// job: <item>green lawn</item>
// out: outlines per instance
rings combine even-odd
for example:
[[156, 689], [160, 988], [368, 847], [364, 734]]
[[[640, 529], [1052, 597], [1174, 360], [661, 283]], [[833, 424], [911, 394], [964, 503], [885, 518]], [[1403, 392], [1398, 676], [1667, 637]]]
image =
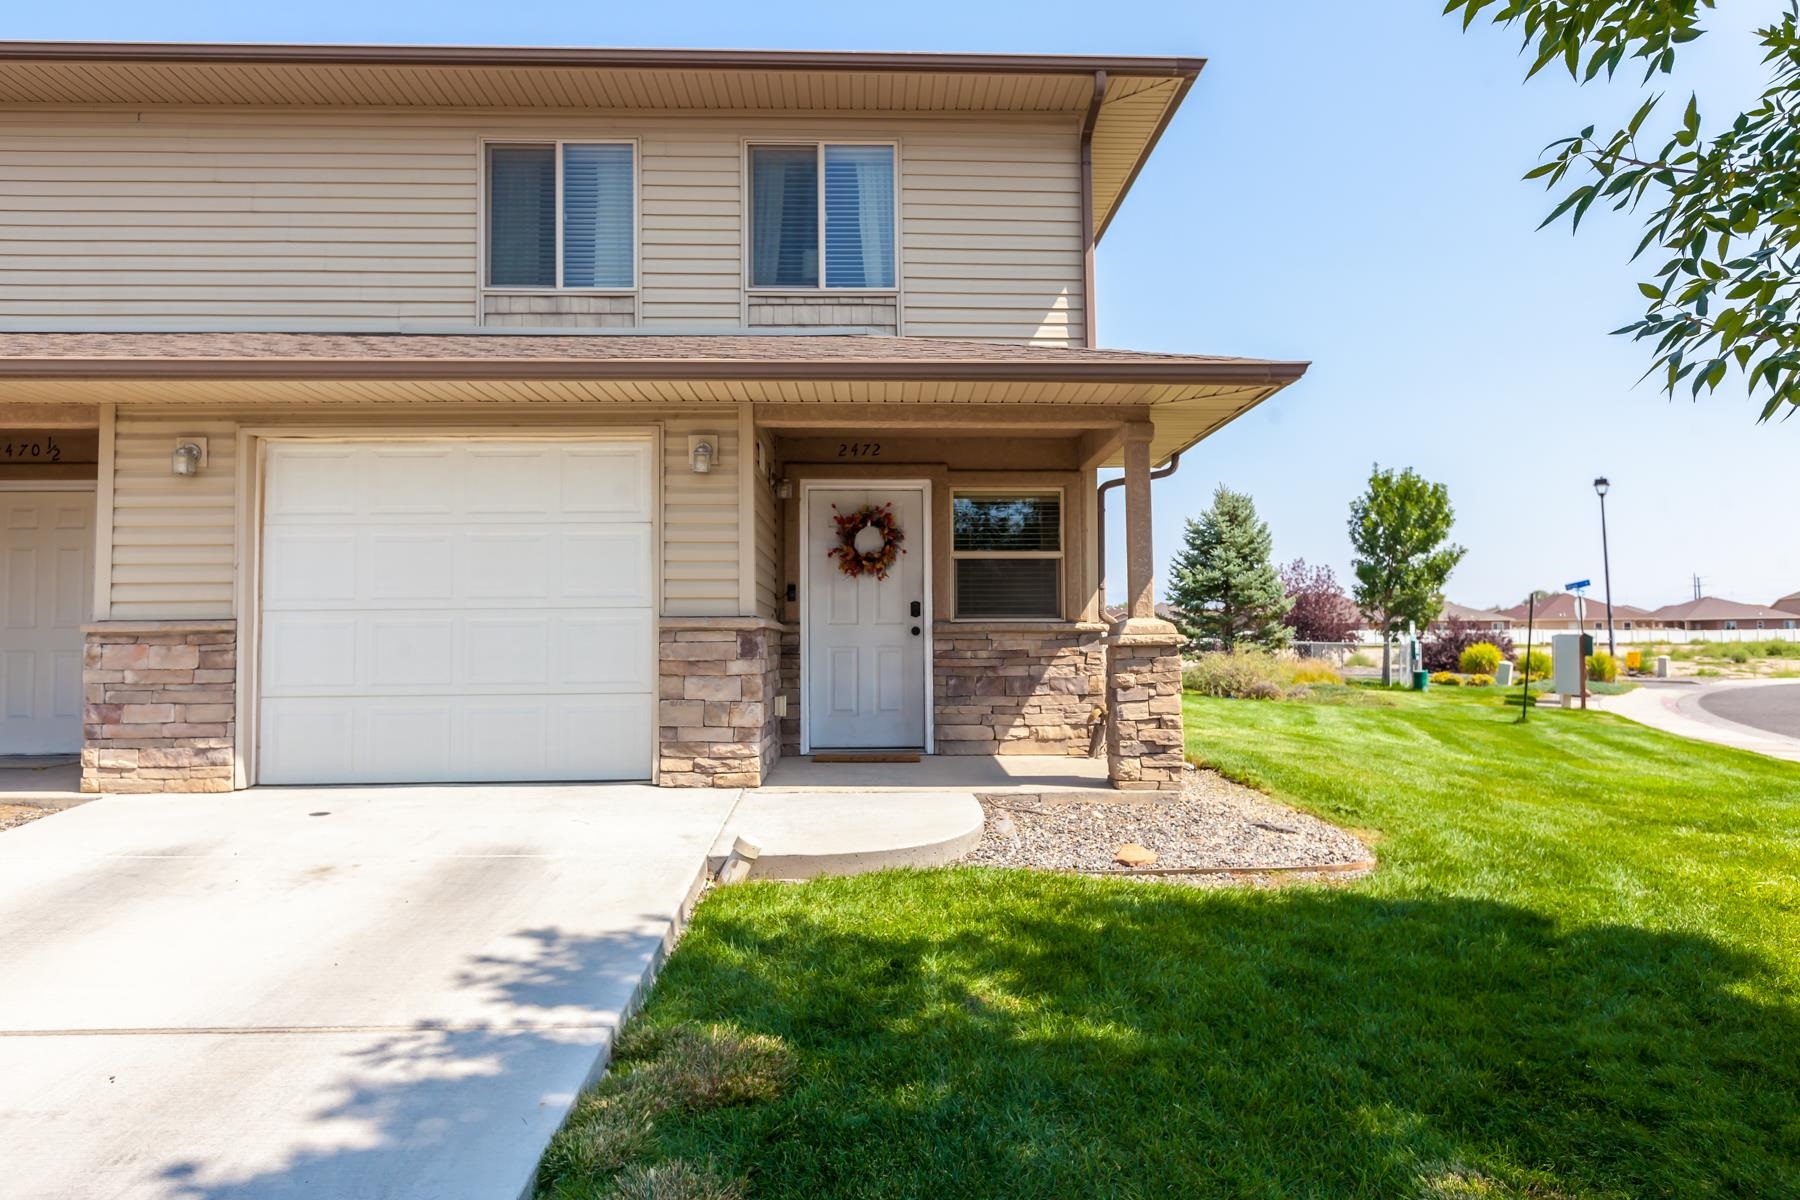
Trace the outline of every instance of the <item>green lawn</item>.
[[966, 869], [724, 889], [705, 902], [612, 1075], [565, 1135], [547, 1195], [607, 1195], [608, 1137], [627, 1161], [660, 1164], [662, 1184], [627, 1173], [629, 1195], [702, 1197], [708, 1178], [754, 1197], [1637, 1197], [1800, 1197], [1800, 767], [1668, 737], [1603, 715], [1539, 710], [1521, 727], [1491, 692], [1444, 691], [1370, 705], [1188, 700], [1190, 755], [1376, 839], [1381, 869], [1353, 886], [1221, 891]]

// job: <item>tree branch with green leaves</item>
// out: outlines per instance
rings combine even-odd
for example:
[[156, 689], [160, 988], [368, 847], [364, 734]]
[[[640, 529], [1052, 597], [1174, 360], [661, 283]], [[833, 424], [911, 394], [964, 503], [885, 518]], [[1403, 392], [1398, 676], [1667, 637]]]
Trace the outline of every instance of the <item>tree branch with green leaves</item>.
[[[1567, 217], [1573, 230], [1596, 204], [1648, 215], [1634, 261], [1653, 253], [1660, 265], [1638, 288], [1649, 303], [1645, 316], [1613, 332], [1652, 344], [1650, 369], [1671, 397], [1684, 385], [1691, 398], [1714, 391], [1735, 370], [1753, 398], [1762, 398], [1761, 421], [1800, 408], [1800, 158], [1800, 9], [1790, 0], [1781, 18], [1755, 32], [1771, 80], [1755, 105], [1709, 131], [1692, 94], [1672, 130], [1650, 132], [1667, 94], [1650, 94], [1623, 129], [1600, 136], [1593, 125], [1546, 147], [1544, 161], [1526, 175], [1561, 196], [1543, 226]], [[1703, 35], [1699, 19], [1715, 0], [1450, 0], [1444, 12], [1461, 14], [1465, 30], [1480, 18], [1521, 30], [1532, 63], [1526, 78], [1557, 64], [1583, 84], [1604, 73], [1610, 79], [1628, 60], [1644, 63], [1643, 85], [1674, 70], [1678, 47]]]

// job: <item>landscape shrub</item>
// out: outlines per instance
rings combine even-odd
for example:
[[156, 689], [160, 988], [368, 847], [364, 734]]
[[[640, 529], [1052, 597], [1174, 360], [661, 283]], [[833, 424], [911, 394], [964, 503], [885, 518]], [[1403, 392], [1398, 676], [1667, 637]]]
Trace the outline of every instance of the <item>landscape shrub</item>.
[[1260, 650], [1242, 647], [1231, 651], [1212, 651], [1200, 654], [1189, 662], [1183, 672], [1183, 688], [1208, 696], [1247, 699], [1277, 699], [1283, 692], [1283, 670], [1274, 656]]
[[1246, 699], [1280, 699], [1291, 695], [1297, 698], [1310, 685], [1343, 685], [1342, 673], [1328, 661], [1315, 658], [1278, 657], [1260, 649], [1241, 647], [1229, 652], [1219, 651], [1206, 652], [1189, 661], [1183, 672], [1184, 689], [1215, 697]]
[[1740, 644], [1735, 644], [1723, 648], [1720, 653], [1720, 657], [1737, 665], [1743, 665], [1748, 663], [1752, 656], [1749, 648]]
[[1520, 652], [1515, 660], [1521, 677], [1528, 672], [1533, 682], [1547, 679], [1552, 671], [1552, 660], [1549, 652], [1533, 648], [1528, 654]]
[[1619, 660], [1609, 653], [1600, 651], [1589, 656], [1587, 662], [1589, 681], [1611, 683], [1617, 680]]
[[1496, 679], [1492, 674], [1482, 673], [1474, 673], [1468, 675], [1465, 680], [1466, 686], [1481, 687], [1493, 687]]
[[1317, 658], [1300, 658], [1283, 663], [1287, 683], [1298, 685], [1317, 684], [1340, 684], [1344, 682], [1342, 673], [1328, 661]]
[[1445, 671], [1431, 673], [1429, 680], [1432, 685], [1455, 687], [1462, 685], [1463, 681], [1462, 677], [1454, 672]]
[[1427, 671], [1455, 671], [1460, 668], [1462, 651], [1478, 643], [1494, 644], [1504, 655], [1512, 651], [1512, 642], [1508, 634], [1487, 629], [1476, 623], [1451, 618], [1434, 624], [1421, 642], [1423, 665]]
[[1379, 660], [1373, 656], [1361, 651], [1357, 651], [1350, 654], [1344, 661], [1344, 667], [1349, 668], [1372, 668], [1379, 665]]
[[1504, 657], [1499, 647], [1490, 642], [1483, 641], [1472, 644], [1463, 650], [1459, 658], [1459, 668], [1462, 673], [1471, 675], [1484, 674], [1491, 676]]

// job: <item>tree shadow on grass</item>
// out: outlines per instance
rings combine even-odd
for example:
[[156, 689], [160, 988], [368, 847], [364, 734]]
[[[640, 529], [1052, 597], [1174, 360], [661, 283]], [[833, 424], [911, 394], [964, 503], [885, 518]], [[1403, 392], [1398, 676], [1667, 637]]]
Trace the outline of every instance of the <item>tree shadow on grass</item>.
[[1680, 1197], [1800, 1195], [1800, 1024], [1793, 1009], [1753, 998], [1785, 994], [1766, 963], [1702, 937], [1611, 925], [1566, 928], [1509, 904], [1454, 898], [1395, 900], [1331, 890], [1210, 893], [1010, 873], [961, 872], [780, 888], [737, 889], [712, 900], [664, 980], [648, 1020], [719, 1020], [786, 1039], [800, 1062], [795, 1092], [773, 1105], [706, 1114], [659, 1128], [661, 1154], [710, 1159], [751, 1177], [753, 1196], [951, 1196]]

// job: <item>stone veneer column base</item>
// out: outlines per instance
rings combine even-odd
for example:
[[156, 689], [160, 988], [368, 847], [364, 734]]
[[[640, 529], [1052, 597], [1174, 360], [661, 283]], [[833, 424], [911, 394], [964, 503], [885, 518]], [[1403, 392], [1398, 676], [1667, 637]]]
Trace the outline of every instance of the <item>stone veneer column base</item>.
[[110, 621], [84, 627], [84, 746], [81, 756], [81, 791], [92, 793], [220, 792], [232, 790], [234, 765], [236, 622]]
[[1108, 640], [1107, 697], [1107, 748], [1109, 777], [1120, 790], [1179, 791], [1185, 764], [1181, 707], [1181, 638], [1173, 626], [1161, 621], [1130, 620], [1117, 625]]
[[674, 787], [759, 787], [781, 752], [781, 734], [774, 701], [780, 690], [780, 623], [764, 618], [663, 618], [659, 630], [659, 675], [657, 783]]

